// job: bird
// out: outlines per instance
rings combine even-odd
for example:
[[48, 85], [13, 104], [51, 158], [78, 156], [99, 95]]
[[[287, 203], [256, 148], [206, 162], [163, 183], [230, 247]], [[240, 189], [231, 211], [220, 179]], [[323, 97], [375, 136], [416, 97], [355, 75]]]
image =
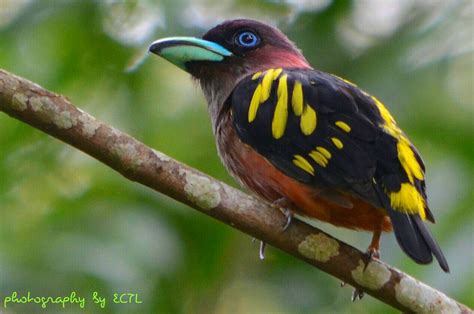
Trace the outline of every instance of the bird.
[[222, 22], [205, 33], [202, 38], [188, 37], [170, 37], [153, 41], [148, 51], [160, 56], [187, 72], [199, 83], [207, 102], [218, 153], [229, 173], [244, 187], [260, 198], [284, 209], [287, 221], [283, 229], [287, 229], [294, 214], [325, 222], [340, 227], [374, 233], [366, 254], [371, 258], [380, 258], [380, 240], [382, 232], [393, 231], [400, 248], [416, 263], [429, 265], [435, 257], [443, 271], [449, 272], [448, 262], [427, 226], [427, 222], [436, 223], [428, 204], [425, 180], [425, 166], [420, 154], [383, 103], [348, 80], [313, 68], [298, 47], [278, 28], [255, 20], [237, 19]]

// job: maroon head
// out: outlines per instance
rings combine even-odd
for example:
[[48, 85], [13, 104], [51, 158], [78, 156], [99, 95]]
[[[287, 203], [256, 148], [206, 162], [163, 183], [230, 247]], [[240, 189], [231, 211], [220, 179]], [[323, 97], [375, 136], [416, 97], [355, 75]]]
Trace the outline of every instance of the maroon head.
[[[277, 67], [290, 68], [309, 68], [309, 65], [299, 49], [278, 29], [260, 22], [249, 20], [233, 20], [221, 24], [208, 31], [203, 37], [204, 40], [217, 43], [234, 54], [226, 60], [220, 65], [215, 66], [217, 71], [225, 71], [225, 69], [237, 72], [253, 72]], [[205, 76], [209, 73], [206, 67], [200, 67], [199, 64], [190, 64], [190, 71], [192, 71], [194, 65], [198, 75], [202, 74]]]
[[190, 37], [174, 37], [161, 39], [154, 42], [149, 49], [152, 53], [159, 55], [188, 72], [200, 83], [210, 106], [220, 106], [238, 82], [246, 75], [271, 68], [311, 68], [299, 49], [279, 30], [271, 26], [257, 21], [245, 19], [239, 19], [224, 22], [209, 30], [201, 39]]

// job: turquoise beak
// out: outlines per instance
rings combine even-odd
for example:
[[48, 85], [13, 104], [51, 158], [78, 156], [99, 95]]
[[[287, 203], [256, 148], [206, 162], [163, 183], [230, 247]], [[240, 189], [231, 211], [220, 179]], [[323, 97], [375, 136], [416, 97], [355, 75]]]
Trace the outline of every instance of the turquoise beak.
[[217, 62], [221, 61], [226, 57], [232, 56], [231, 52], [220, 45], [213, 42], [192, 37], [170, 37], [155, 41], [149, 46], [149, 51], [160, 56], [184, 70], [186, 70], [185, 65], [187, 62], [196, 61], [212, 61]]

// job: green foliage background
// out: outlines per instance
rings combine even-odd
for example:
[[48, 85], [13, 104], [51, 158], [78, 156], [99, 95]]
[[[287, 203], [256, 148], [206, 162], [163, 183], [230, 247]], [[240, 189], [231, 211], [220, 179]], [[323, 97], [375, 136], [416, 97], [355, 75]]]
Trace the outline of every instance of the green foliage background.
[[[173, 157], [235, 186], [218, 159], [203, 96], [184, 72], [154, 56], [128, 72], [155, 38], [176, 35], [197, 35], [226, 18], [250, 17], [276, 24], [295, 41], [316, 68], [345, 77], [385, 102], [424, 157], [428, 169], [427, 181], [430, 204], [438, 222], [431, 228], [449, 260], [452, 274], [444, 274], [437, 265], [418, 266], [402, 253], [391, 234], [383, 237], [382, 259], [473, 307], [473, 233], [473, 73], [473, 1], [379, 1], [375, 0], [351, 1], [312, 0], [274, 1], [223, 0], [217, 1], [52, 1], [0, 0], [0, 67], [36, 82], [49, 89], [68, 96], [75, 104], [99, 118]], [[340, 288], [337, 280], [271, 247], [264, 262], [258, 261], [258, 245], [247, 236], [161, 195], [128, 181], [90, 157], [0, 113], [0, 301], [15, 291], [44, 296], [68, 295], [72, 291], [89, 298], [86, 308], [49, 306], [46, 312], [109, 313], [357, 313], [397, 312], [369, 296], [354, 304], [350, 303], [351, 287]], [[369, 244], [370, 235], [335, 228], [315, 222], [318, 226], [363, 250]], [[116, 291], [138, 293], [143, 304], [114, 305], [111, 298]], [[38, 305], [9, 306], [3, 313], [39, 312]], [[109, 299], [104, 311], [89, 301], [94, 290]]]

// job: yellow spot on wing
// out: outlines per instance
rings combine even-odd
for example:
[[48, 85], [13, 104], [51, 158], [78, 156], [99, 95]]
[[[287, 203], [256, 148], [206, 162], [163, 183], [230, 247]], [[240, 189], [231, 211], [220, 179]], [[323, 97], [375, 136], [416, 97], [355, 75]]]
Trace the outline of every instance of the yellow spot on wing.
[[303, 134], [308, 135], [313, 134], [311, 133], [315, 130], [317, 123], [317, 118], [315, 110], [310, 106], [307, 103], [303, 110], [300, 122], [300, 128]]
[[254, 121], [256, 117], [257, 113], [260, 103], [261, 96], [262, 86], [261, 84], [258, 84], [257, 88], [256, 88], [251, 100], [248, 113], [248, 119], [249, 123]]
[[398, 154], [398, 158], [401, 164], [407, 175], [410, 182], [413, 183], [413, 177], [419, 180], [424, 180], [424, 175], [419, 163], [418, 162], [413, 151], [410, 146], [410, 144], [405, 137], [401, 137], [398, 142], [397, 147]]
[[301, 82], [297, 81], [296, 81], [294, 85], [292, 96], [292, 109], [296, 116], [300, 116], [302, 114], [303, 110], [303, 93], [302, 86]]
[[338, 127], [342, 130], [348, 133], [351, 131], [351, 127], [346, 123], [342, 121], [337, 121], [336, 120], [335, 125]]
[[326, 157], [328, 159], [330, 159], [332, 155], [331, 154], [326, 148], [319, 146], [315, 148], [317, 149], [316, 150]]
[[260, 103], [262, 103], [266, 101], [269, 98], [271, 91], [274, 70], [273, 69], [269, 69], [265, 74], [261, 83], [262, 85], [262, 90], [261, 94]]
[[252, 80], [256, 80], [257, 79], [261, 76], [262, 72], [260, 71], [258, 72], [257, 72], [252, 76]]
[[287, 80], [287, 76], [285, 73], [279, 80], [277, 92], [277, 98], [278, 98], [272, 122], [272, 134], [275, 139], [278, 139], [282, 137], [285, 131], [288, 115], [288, 97]]
[[418, 213], [423, 220], [426, 218], [425, 207], [425, 202], [423, 198], [418, 191], [412, 184], [408, 183], [402, 183], [399, 191], [389, 193], [391, 204], [393, 208], [399, 211], [410, 214], [414, 214]]
[[324, 155], [317, 151], [314, 151], [314, 150], [310, 152], [309, 155], [316, 163], [322, 167], [326, 167], [328, 163], [328, 161]]
[[298, 167], [312, 175], [314, 175], [314, 169], [312, 165], [303, 157], [300, 155], [294, 155], [293, 164]]
[[341, 140], [337, 138], [333, 137], [332, 136], [331, 140], [335, 146], [339, 149], [342, 149], [343, 148], [343, 144]]

